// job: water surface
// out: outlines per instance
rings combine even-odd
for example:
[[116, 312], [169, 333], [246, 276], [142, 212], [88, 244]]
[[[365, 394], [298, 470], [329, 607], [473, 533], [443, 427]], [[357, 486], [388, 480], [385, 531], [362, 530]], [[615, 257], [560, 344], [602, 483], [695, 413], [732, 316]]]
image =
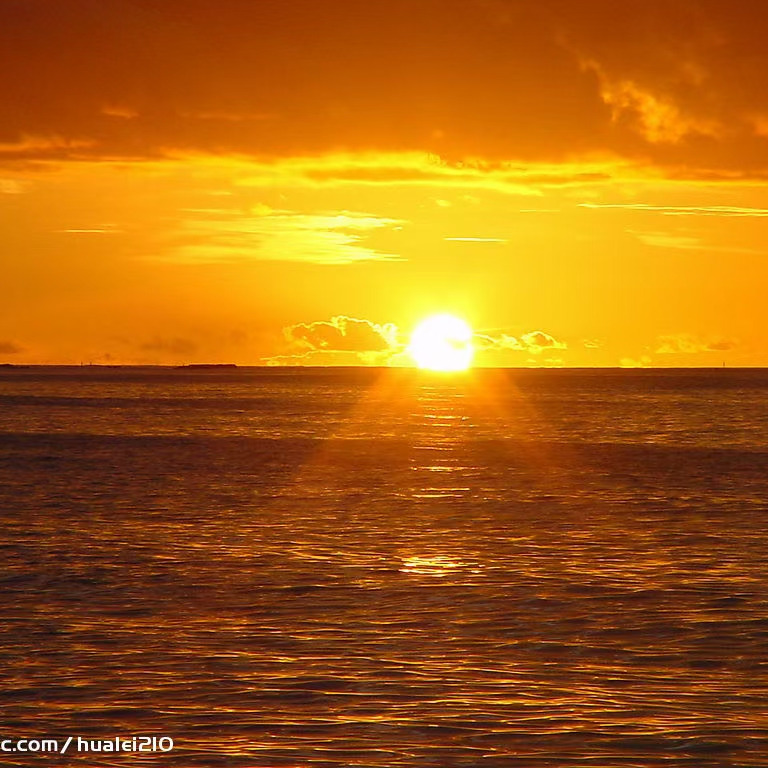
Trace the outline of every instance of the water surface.
[[[761, 371], [486, 371], [451, 377], [396, 370], [258, 369], [216, 370], [31, 368], [0, 371], [0, 542], [2, 625], [0, 629], [0, 737], [167, 735], [176, 742], [169, 753], [76, 755], [77, 765], [469, 767], [536, 766], [768, 766], [768, 547], [768, 373]], [[6, 754], [2, 765], [65, 764], [66, 758]]]

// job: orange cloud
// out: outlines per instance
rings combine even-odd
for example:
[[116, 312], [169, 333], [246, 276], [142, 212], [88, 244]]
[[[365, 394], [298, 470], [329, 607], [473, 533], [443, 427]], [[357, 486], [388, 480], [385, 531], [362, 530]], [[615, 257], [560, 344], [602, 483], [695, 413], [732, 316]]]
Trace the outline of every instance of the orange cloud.
[[[246, 186], [262, 186], [266, 181], [319, 186], [367, 185], [378, 186], [435, 186], [449, 185], [453, 188], [466, 190], [481, 189], [528, 196], [541, 196], [545, 189], [613, 181], [617, 178], [647, 176], [639, 167], [616, 158], [606, 158], [555, 164], [538, 162], [526, 163], [482, 160], [478, 158], [452, 161], [434, 153], [416, 152], [373, 152], [343, 153], [332, 152], [320, 155], [278, 159], [274, 161], [241, 159], [243, 172], [250, 167], [250, 174], [242, 174], [238, 184]], [[177, 159], [185, 159], [184, 153], [179, 153]]]
[[119, 105], [104, 105], [101, 110], [102, 114], [112, 117], [128, 120], [139, 117], [139, 113], [131, 108]]
[[141, 350], [152, 352], [166, 353], [174, 357], [182, 357], [192, 355], [198, 351], [198, 344], [189, 339], [176, 337], [170, 338], [156, 338], [139, 346]]
[[693, 354], [705, 352], [719, 352], [732, 350], [738, 346], [736, 340], [723, 338], [715, 338], [708, 340], [703, 340], [695, 335], [683, 333], [681, 334], [667, 335], [659, 337], [658, 346], [655, 350], [657, 354]]
[[712, 216], [768, 218], [768, 209], [751, 207], [737, 206], [669, 206], [651, 205], [642, 203], [620, 204], [579, 203], [580, 207], [595, 209], [623, 209], [652, 212], [672, 216]]
[[0, 194], [7, 194], [11, 195], [22, 194], [26, 191], [26, 184], [18, 179], [8, 178], [0, 178]]
[[650, 366], [653, 360], [647, 355], [644, 355], [639, 358], [625, 357], [621, 358], [619, 364], [621, 368], [640, 368]]
[[284, 328], [284, 336], [291, 345], [310, 351], [340, 351], [361, 353], [370, 352], [395, 351], [399, 348], [397, 327], [391, 323], [379, 324], [366, 320], [339, 315], [334, 317], [329, 321], [317, 321], [309, 323], [300, 323]]
[[611, 116], [614, 123], [625, 119], [652, 144], [668, 143], [676, 144], [686, 137], [697, 135], [713, 137], [721, 137], [725, 129], [718, 121], [685, 114], [682, 106], [674, 101], [670, 95], [655, 93], [631, 80], [623, 79], [614, 80], [596, 62], [587, 62], [584, 68], [595, 70], [601, 83], [600, 93], [603, 100], [611, 109]]
[[55, 134], [47, 135], [22, 135], [14, 142], [0, 142], [0, 161], [7, 163], [11, 161], [38, 160], [58, 160], [72, 158], [83, 159], [86, 155], [86, 150], [90, 150], [97, 146], [96, 140], [77, 138], [69, 138]]
[[24, 348], [15, 342], [6, 340], [0, 342], [0, 354], [18, 354], [24, 352]]
[[540, 354], [542, 351], [554, 349], [567, 349], [567, 344], [554, 338], [553, 336], [541, 331], [534, 331], [529, 333], [524, 334], [520, 337], [526, 349], [534, 354]]
[[699, 250], [705, 247], [700, 238], [691, 236], [667, 232], [638, 232], [631, 230], [626, 230], [635, 236], [644, 244], [656, 247], [681, 249], [686, 250]]
[[452, 242], [486, 243], [494, 243], [501, 244], [509, 242], [504, 238], [480, 237], [444, 237], [444, 241]]
[[566, 343], [558, 340], [550, 334], [538, 330], [525, 333], [518, 336], [501, 331], [474, 334], [473, 342], [478, 350], [497, 351], [508, 350], [531, 353], [537, 356], [544, 351], [557, 349], [564, 350], [568, 348]]
[[[51, 13], [46, 2], [5, 2], [0, 10], [0, 45], [5, 61], [0, 73], [0, 141], [19, 148], [8, 156], [20, 160], [145, 158], [160, 157], [168, 150], [268, 159], [316, 156], [337, 152], [433, 153], [455, 162], [474, 158], [495, 161], [564, 163], [598, 155], [642, 159], [646, 165], [690, 175], [713, 169], [750, 174], [764, 171], [767, 94], [758, 73], [768, 69], [768, 57], [763, 38], [765, 11], [761, 3], [667, 2], [655, 0], [619, 6], [611, 0], [515, 2], [446, 2], [442, 0], [390, 0], [384, 13], [375, 3], [362, 7], [357, 0], [267, 0], [219, 3], [166, 0], [162, 3], [74, 3], [63, 15]], [[399, 182], [408, 177], [408, 168], [364, 172], [352, 167], [346, 181]], [[24, 136], [59, 137], [54, 143], [24, 141]], [[413, 183], [429, 179], [411, 169]]]
[[179, 227], [175, 238], [181, 242], [161, 256], [163, 260], [179, 263], [209, 263], [247, 261], [289, 261], [324, 264], [348, 264], [361, 261], [374, 260], [392, 261], [401, 259], [397, 254], [383, 252], [364, 244], [365, 236], [377, 230], [401, 225], [402, 221], [353, 211], [320, 212], [313, 214], [271, 209], [267, 206], [259, 205], [246, 212], [236, 209], [189, 209], [184, 212], [189, 214]]

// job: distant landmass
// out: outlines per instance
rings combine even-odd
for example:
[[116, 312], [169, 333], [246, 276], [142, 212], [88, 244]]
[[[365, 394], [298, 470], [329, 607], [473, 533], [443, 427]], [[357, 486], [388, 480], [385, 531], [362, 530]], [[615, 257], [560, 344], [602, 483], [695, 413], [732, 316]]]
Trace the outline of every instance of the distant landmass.
[[177, 369], [232, 369], [237, 368], [237, 365], [233, 363], [227, 363], [223, 364], [191, 364], [176, 366]]

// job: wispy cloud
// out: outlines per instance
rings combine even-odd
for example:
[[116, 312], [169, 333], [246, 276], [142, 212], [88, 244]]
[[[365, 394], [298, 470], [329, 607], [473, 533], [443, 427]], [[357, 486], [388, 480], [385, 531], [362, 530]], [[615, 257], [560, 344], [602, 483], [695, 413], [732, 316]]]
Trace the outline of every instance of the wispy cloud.
[[181, 242], [165, 256], [166, 260], [185, 263], [211, 263], [253, 260], [287, 261], [323, 264], [347, 264], [368, 260], [401, 260], [399, 255], [380, 251], [364, 243], [364, 238], [376, 231], [401, 225], [400, 220], [351, 211], [304, 213], [271, 209], [266, 206], [257, 206], [247, 213], [228, 209], [186, 209], [187, 217], [182, 224], [177, 237]]
[[717, 245], [706, 243], [701, 239], [693, 236], [663, 231], [655, 231], [643, 232], [627, 229], [628, 233], [633, 235], [643, 244], [653, 247], [687, 250], [699, 250], [713, 252], [756, 254], [764, 254], [765, 250], [728, 245]]
[[107, 104], [102, 107], [101, 112], [105, 116], [127, 120], [136, 119], [140, 114], [135, 110], [127, 106], [115, 104]]
[[748, 207], [726, 206], [663, 206], [640, 203], [629, 204], [618, 204], [578, 203], [579, 207], [591, 209], [621, 209], [652, 212], [670, 216], [714, 216], [737, 217], [768, 217], [768, 209]]
[[690, 236], [661, 231], [649, 232], [640, 232], [631, 230], [626, 231], [635, 236], [644, 244], [657, 247], [683, 249], [685, 250], [700, 249], [705, 246], [699, 238]]
[[74, 228], [72, 229], [56, 230], [56, 233], [63, 234], [118, 234], [122, 232], [122, 230], [111, 228]]
[[717, 120], [694, 115], [668, 93], [641, 84], [630, 78], [617, 78], [609, 76], [604, 68], [592, 61], [584, 61], [582, 66], [595, 72], [600, 82], [600, 94], [604, 102], [611, 110], [611, 119], [615, 123], [625, 119], [651, 144], [677, 144], [691, 135], [705, 136], [719, 138], [724, 132], [723, 125]]
[[65, 138], [58, 135], [24, 135], [17, 142], [0, 143], [0, 160], [55, 160], [73, 157], [80, 157], [82, 152], [96, 147], [97, 142], [92, 140]]
[[274, 113], [246, 112], [237, 112], [222, 110], [217, 110], [209, 111], [202, 110], [198, 111], [181, 111], [180, 116], [187, 119], [208, 121], [227, 122], [235, 122], [233, 123], [273, 120], [278, 116]]
[[0, 194], [7, 194], [11, 195], [22, 194], [26, 191], [26, 185], [22, 182], [16, 179], [0, 178]]
[[509, 240], [502, 238], [478, 237], [444, 237], [444, 241], [459, 242], [488, 243], [505, 243]]
[[720, 352], [732, 350], [738, 346], [737, 341], [729, 338], [719, 337], [704, 339], [692, 334], [683, 333], [679, 334], [665, 335], [659, 337], [656, 354], [695, 354], [705, 352]]
[[243, 185], [261, 186], [266, 180], [283, 179], [285, 183], [316, 186], [373, 185], [419, 186], [449, 188], [460, 190], [490, 190], [508, 194], [539, 197], [547, 189], [609, 182], [618, 177], [633, 176], [634, 165], [618, 161], [558, 163], [532, 162], [528, 163], [476, 160], [450, 161], [438, 155], [416, 152], [385, 153], [337, 153], [308, 157], [285, 158], [271, 163], [250, 163], [251, 175], [238, 182]]
[[198, 346], [196, 342], [189, 339], [178, 337], [165, 338], [161, 337], [157, 337], [149, 341], [141, 344], [140, 348], [145, 351], [167, 353], [174, 356], [182, 356], [194, 354], [198, 350]]
[[0, 340], [0, 354], [18, 354], [24, 351], [23, 347], [15, 342], [11, 341], [4, 340]]

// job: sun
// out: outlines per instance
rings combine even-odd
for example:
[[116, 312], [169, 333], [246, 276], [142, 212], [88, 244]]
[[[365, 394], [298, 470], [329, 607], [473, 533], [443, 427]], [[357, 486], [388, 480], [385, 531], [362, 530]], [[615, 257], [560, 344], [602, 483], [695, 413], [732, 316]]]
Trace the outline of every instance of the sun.
[[408, 351], [419, 368], [436, 371], [460, 371], [468, 369], [472, 362], [474, 351], [471, 341], [472, 337], [472, 329], [464, 320], [449, 314], [437, 314], [429, 317], [421, 322], [413, 331]]

